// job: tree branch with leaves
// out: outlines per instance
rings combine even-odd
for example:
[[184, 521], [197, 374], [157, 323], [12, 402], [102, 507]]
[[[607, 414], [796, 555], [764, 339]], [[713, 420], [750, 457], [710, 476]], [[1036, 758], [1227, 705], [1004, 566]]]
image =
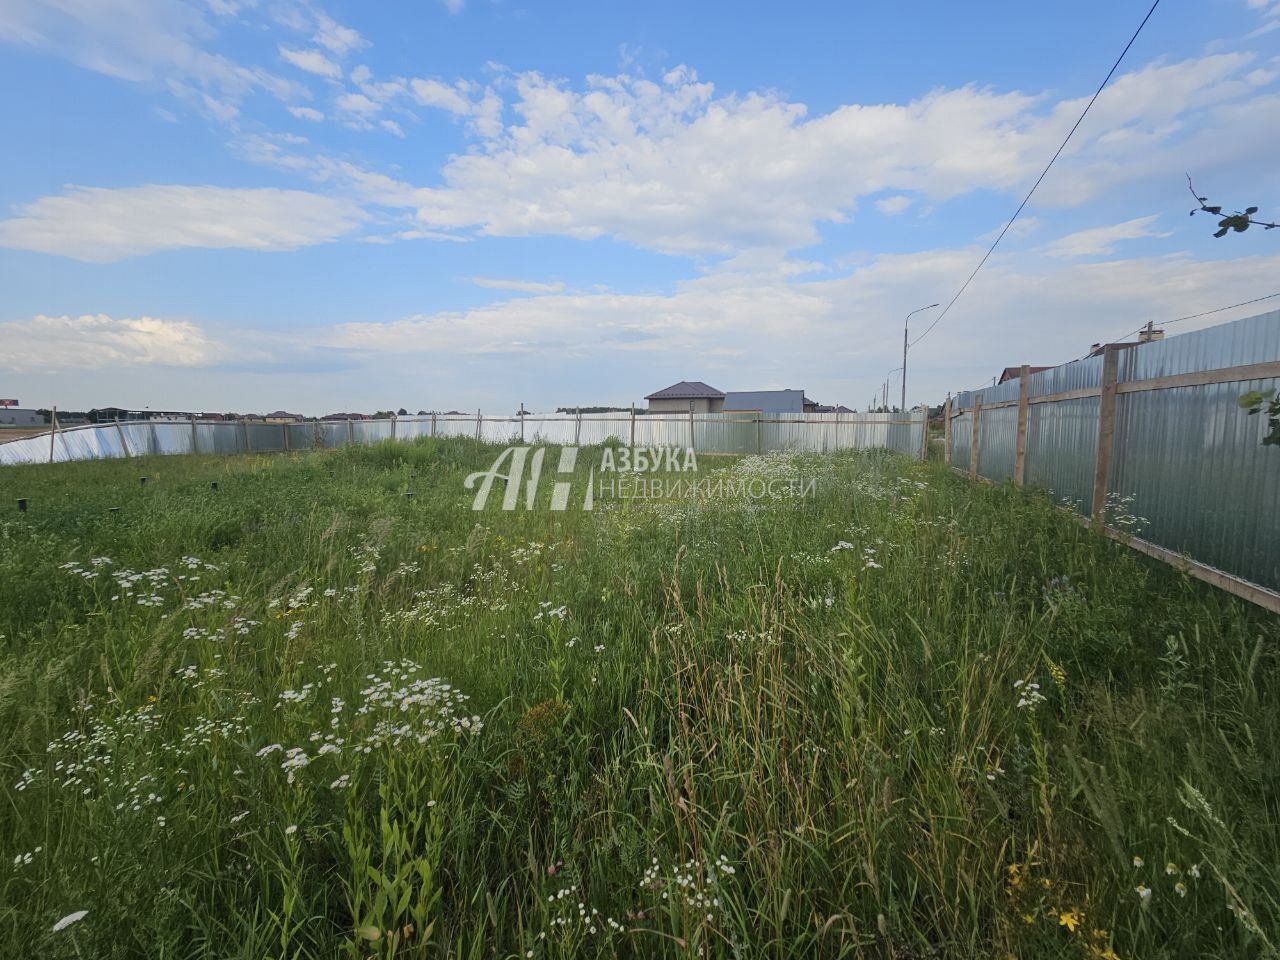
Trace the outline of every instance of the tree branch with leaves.
[[1209, 205], [1207, 197], [1199, 196], [1193, 185], [1189, 173], [1187, 177], [1189, 189], [1197, 201], [1199, 206], [1190, 212], [1191, 217], [1200, 212], [1207, 213], [1220, 218], [1218, 224], [1219, 229], [1213, 234], [1219, 239], [1230, 232], [1244, 233], [1251, 225], [1261, 226], [1266, 230], [1276, 229], [1280, 224], [1252, 219], [1259, 209], [1255, 206], [1247, 207], [1243, 212], [1239, 211], [1223, 215], [1223, 207], [1216, 205]]

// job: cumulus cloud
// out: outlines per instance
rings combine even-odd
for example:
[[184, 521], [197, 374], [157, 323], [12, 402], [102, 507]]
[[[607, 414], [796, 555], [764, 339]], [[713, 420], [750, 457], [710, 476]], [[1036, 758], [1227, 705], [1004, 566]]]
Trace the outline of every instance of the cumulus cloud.
[[[1078, 114], [1084, 103], [974, 87], [935, 91], [906, 104], [848, 105], [812, 118], [805, 106], [771, 94], [722, 95], [687, 68], [676, 68], [657, 82], [631, 76], [591, 77], [581, 91], [533, 72], [515, 76], [511, 123], [502, 124], [500, 103], [478, 149], [455, 155], [444, 165], [440, 187], [406, 188], [425, 227], [507, 236], [553, 233], [586, 239], [607, 236], [668, 253], [722, 254], [757, 245], [793, 249], [817, 242], [819, 225], [847, 221], [862, 198], [888, 191], [900, 192], [879, 202], [883, 212], [901, 212], [906, 190], [938, 202], [984, 189], [1015, 193], [1025, 188]], [[1120, 77], [1102, 98], [1036, 202], [1069, 207], [1085, 202], [1108, 188], [1194, 156], [1235, 149], [1231, 136], [1211, 135], [1211, 128], [1245, 123], [1229, 113], [1232, 107], [1257, 106], [1260, 88], [1273, 81], [1249, 69], [1249, 54], [1222, 54], [1170, 64], [1156, 64]], [[436, 81], [411, 81], [410, 89], [419, 101], [461, 113], [466, 107], [465, 88]], [[1198, 111], [1212, 113], [1200, 125]]]
[[210, 366], [226, 356], [224, 348], [191, 322], [148, 317], [115, 319], [104, 314], [75, 316], [38, 316], [29, 319], [0, 322], [0, 336], [7, 345], [0, 357], [0, 367], [14, 372], [106, 369], [159, 365], [185, 367]]
[[308, 120], [314, 122], [318, 122], [324, 120], [324, 114], [320, 111], [314, 108], [306, 107], [293, 106], [288, 108], [289, 113], [298, 118]]
[[278, 51], [282, 59], [303, 71], [319, 76], [331, 79], [340, 79], [343, 74], [342, 68], [335, 62], [331, 60], [318, 50], [297, 50], [280, 44]]
[[1112, 253], [1119, 242], [1148, 237], [1167, 237], [1170, 233], [1154, 231], [1150, 228], [1159, 219], [1157, 214], [1124, 221], [1114, 225], [1087, 229], [1069, 234], [1045, 246], [1044, 252], [1052, 256], [1067, 257], [1093, 256]]
[[262, 251], [289, 250], [332, 240], [354, 231], [366, 217], [354, 202], [297, 190], [224, 188], [211, 186], [149, 185], [122, 189], [72, 187], [59, 196], [45, 197], [21, 207], [18, 216], [0, 222], [0, 246], [60, 255], [92, 262], [106, 262], [161, 250], [192, 247], [237, 248]]

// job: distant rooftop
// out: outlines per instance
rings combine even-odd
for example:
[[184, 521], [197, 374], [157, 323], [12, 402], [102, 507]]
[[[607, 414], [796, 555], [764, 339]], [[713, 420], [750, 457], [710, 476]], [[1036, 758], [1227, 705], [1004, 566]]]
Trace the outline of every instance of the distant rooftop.
[[663, 399], [699, 399], [703, 398], [720, 399], [726, 396], [723, 392], [700, 381], [682, 381], [644, 397], [646, 400]]

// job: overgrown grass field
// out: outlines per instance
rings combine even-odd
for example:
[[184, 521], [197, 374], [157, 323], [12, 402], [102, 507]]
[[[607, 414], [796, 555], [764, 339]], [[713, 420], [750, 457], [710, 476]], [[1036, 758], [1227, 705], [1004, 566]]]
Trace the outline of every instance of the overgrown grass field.
[[624, 957], [1078, 958], [1275, 957], [1280, 947], [1280, 631], [1276, 619], [1092, 534], [1044, 500], [884, 452], [699, 461], [700, 476], [815, 479], [814, 497], [767, 499], [598, 500], [590, 513], [576, 503], [598, 451], [582, 450], [569, 511], [548, 510], [549, 482], [534, 510], [473, 512], [463, 478], [492, 464], [497, 449], [458, 439], [279, 457], [195, 457], [7, 468], [0, 479], [0, 954], [39, 958]]

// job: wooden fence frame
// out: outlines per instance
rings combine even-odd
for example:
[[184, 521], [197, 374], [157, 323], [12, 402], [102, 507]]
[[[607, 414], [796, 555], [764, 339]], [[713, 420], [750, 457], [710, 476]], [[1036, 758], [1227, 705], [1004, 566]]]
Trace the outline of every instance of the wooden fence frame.
[[[1089, 515], [1084, 517], [1072, 510], [1073, 514], [1102, 535], [1171, 565], [1192, 576], [1275, 613], [1280, 613], [1280, 593], [1140, 538], [1133, 537], [1106, 524], [1106, 500], [1115, 441], [1115, 416], [1117, 395], [1214, 384], [1280, 378], [1280, 361], [1240, 365], [1125, 382], [1118, 381], [1120, 347], [1106, 346], [1103, 355], [1102, 385], [1082, 388], [1035, 397], [1029, 397], [1029, 366], [1020, 366], [1019, 398], [984, 404], [981, 393], [975, 392], [972, 407], [958, 410], [949, 395], [945, 409], [944, 458], [948, 466], [974, 480], [988, 480], [977, 473], [981, 437], [979, 424], [982, 411], [1018, 407], [1018, 422], [1013, 484], [1024, 487], [1028, 412], [1031, 404], [1060, 402], [1095, 397], [1099, 398], [1098, 431]], [[959, 469], [952, 462], [950, 438], [953, 429], [950, 421], [967, 413], [973, 414], [968, 469]]]

